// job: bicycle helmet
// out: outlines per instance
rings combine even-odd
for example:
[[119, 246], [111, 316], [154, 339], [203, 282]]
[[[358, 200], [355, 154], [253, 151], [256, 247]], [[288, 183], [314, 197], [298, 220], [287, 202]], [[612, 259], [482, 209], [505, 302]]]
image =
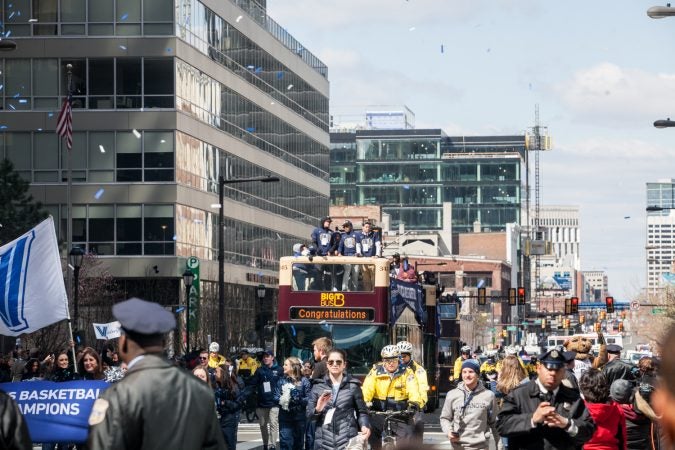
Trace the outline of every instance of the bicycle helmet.
[[384, 358], [395, 358], [400, 356], [400, 352], [398, 347], [395, 345], [388, 345], [384, 347], [383, 347], [381, 351], [381, 357]]
[[466, 346], [461, 347], [461, 353], [471, 353], [471, 349], [470, 346], [464, 345]]
[[412, 354], [413, 350], [413, 346], [410, 342], [406, 341], [401, 341], [397, 343], [397, 347], [398, 347], [400, 353], [403, 353]]

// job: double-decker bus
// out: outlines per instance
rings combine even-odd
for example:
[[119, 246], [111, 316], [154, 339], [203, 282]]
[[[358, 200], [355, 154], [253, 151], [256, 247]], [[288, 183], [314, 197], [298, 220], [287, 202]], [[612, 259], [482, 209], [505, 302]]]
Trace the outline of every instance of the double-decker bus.
[[[340, 256], [320, 257], [299, 256], [281, 258], [280, 263], [277, 327], [275, 338], [276, 355], [280, 361], [289, 356], [296, 356], [303, 360], [313, 357], [312, 342], [319, 337], [330, 337], [334, 346], [347, 351], [348, 372], [362, 380], [379, 359], [382, 347], [406, 339], [414, 345], [413, 359], [421, 363], [428, 372], [430, 389], [427, 410], [433, 411], [438, 405], [437, 391], [436, 340], [433, 331], [435, 327], [435, 317], [429, 317], [425, 310], [423, 315], [428, 317], [420, 323], [420, 310], [417, 315], [409, 308], [399, 306], [396, 313], [392, 311], [391, 298], [390, 262], [387, 258], [347, 257]], [[396, 296], [403, 290], [412, 289], [419, 293], [420, 301], [424, 302], [423, 288], [414, 282], [406, 286], [396, 283]], [[435, 311], [435, 298], [429, 300]], [[420, 308], [425, 309], [426, 305], [421, 303]], [[391, 318], [399, 315], [393, 323]]]

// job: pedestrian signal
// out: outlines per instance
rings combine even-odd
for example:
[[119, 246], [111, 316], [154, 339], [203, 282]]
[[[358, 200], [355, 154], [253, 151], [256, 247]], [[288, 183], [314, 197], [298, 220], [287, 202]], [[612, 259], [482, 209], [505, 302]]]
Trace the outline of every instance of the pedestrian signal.
[[606, 297], [606, 307], [607, 313], [614, 313], [614, 301], [613, 297]]
[[566, 299], [565, 300], [565, 314], [568, 315], [572, 313], [571, 300], [572, 299], [568, 298]]
[[524, 287], [519, 287], [517, 293], [518, 291], [518, 304], [520, 305], [524, 305], [526, 302], [526, 292]]
[[577, 314], [579, 310], [579, 298], [577, 297], [572, 297], [571, 300], [571, 314]]
[[509, 288], [508, 296], [509, 304], [510, 306], [514, 306], [518, 304], [517, 301], [518, 301], [517, 292], [516, 288]]
[[486, 305], [487, 301], [486, 292], [486, 288], [478, 288], [477, 295], [478, 293], [478, 305]]

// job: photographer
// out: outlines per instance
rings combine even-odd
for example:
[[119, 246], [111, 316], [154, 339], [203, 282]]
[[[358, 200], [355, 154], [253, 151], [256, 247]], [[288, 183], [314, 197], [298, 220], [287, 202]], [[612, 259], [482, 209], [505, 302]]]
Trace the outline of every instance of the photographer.
[[500, 435], [509, 438], [509, 449], [574, 449], [579, 448], [594, 435], [595, 426], [585, 405], [578, 392], [561, 384], [565, 374], [565, 361], [562, 348], [554, 348], [540, 356], [537, 368], [537, 378], [533, 381], [516, 388], [507, 395], [497, 419], [497, 429]]

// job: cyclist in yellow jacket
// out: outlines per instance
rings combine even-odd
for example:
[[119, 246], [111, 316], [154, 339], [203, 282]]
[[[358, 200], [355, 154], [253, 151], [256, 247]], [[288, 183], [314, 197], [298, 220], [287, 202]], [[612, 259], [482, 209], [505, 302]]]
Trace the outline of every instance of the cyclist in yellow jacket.
[[[400, 353], [401, 366], [412, 368], [415, 379], [417, 383], [421, 400], [420, 409], [424, 408], [428, 401], [429, 384], [426, 369], [420, 364], [412, 359], [412, 354], [414, 350], [412, 343], [405, 341], [401, 341], [397, 343]], [[424, 423], [421, 412], [416, 414], [413, 420], [414, 424], [414, 434], [418, 444], [423, 442]]]
[[449, 381], [461, 381], [461, 368], [464, 361], [471, 358], [471, 348], [467, 345], [460, 348], [460, 355], [456, 360], [454, 364], [453, 374]]
[[[382, 362], [375, 365], [366, 377], [362, 387], [364, 401], [374, 411], [398, 411], [411, 410], [411, 415], [419, 411], [422, 400], [414, 373], [409, 367], [404, 367], [399, 363], [400, 351], [396, 345], [387, 345], [381, 351]], [[369, 441], [373, 448], [379, 448], [384, 422], [383, 416], [373, 415], [371, 419], [372, 432]], [[391, 421], [392, 428], [396, 436], [404, 441], [411, 438], [413, 434], [413, 428], [412, 419], [407, 422]]]
[[247, 349], [242, 349], [240, 353], [241, 355], [241, 359], [237, 360], [237, 369], [238, 375], [243, 378], [247, 378], [253, 375], [260, 366], [259, 361], [251, 357]]

